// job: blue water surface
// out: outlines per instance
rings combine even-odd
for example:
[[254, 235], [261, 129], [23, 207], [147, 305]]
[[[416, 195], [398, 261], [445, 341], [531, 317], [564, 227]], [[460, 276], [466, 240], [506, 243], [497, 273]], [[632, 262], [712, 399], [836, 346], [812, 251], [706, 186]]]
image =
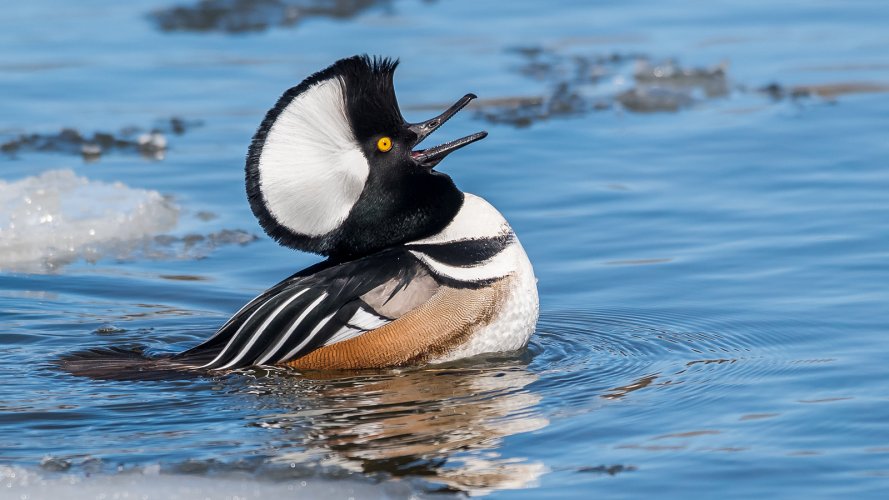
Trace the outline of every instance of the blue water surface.
[[[72, 127], [86, 134], [152, 125], [175, 116], [194, 124], [181, 135], [170, 133], [162, 160], [120, 150], [85, 162], [77, 151], [0, 153], [1, 180], [9, 182], [67, 168], [83, 178], [161, 192], [180, 211], [176, 226], [162, 233], [179, 242], [167, 247], [161, 238], [51, 266], [19, 268], [0, 262], [0, 464], [47, 474], [103, 475], [158, 466], [165, 473], [277, 482], [313, 477], [407, 482], [414, 491], [516, 498], [665, 497], [883, 497], [889, 490], [889, 169], [889, 9], [883, 1], [621, 2], [289, 2], [210, 2], [216, 6], [252, 5], [250, 29], [163, 27], [162, 14], [202, 6], [198, 0], [34, 2], [6, 6], [0, 20], [0, 141]], [[400, 57], [395, 86], [407, 120], [425, 119], [466, 92], [478, 93], [482, 104], [435, 133], [442, 141], [486, 129], [490, 137], [449, 157], [441, 166], [464, 190], [487, 198], [507, 216], [534, 264], [540, 292], [542, 319], [527, 351], [440, 367], [307, 378], [292, 373], [255, 371], [203, 378], [150, 381], [100, 381], [68, 375], [53, 364], [60, 356], [96, 346], [141, 346], [153, 354], [175, 352], [206, 338], [248, 299], [319, 258], [280, 247], [261, 233], [244, 197], [243, 166], [246, 148], [260, 120], [282, 91], [341, 57], [357, 52]], [[651, 94], [681, 103], [676, 109], [633, 109], [616, 96], [637, 86], [647, 65], [700, 71], [697, 76], [664, 78]], [[565, 112], [540, 113], [520, 122], [491, 118], [535, 100], [555, 103], [559, 87], [575, 96]], [[195, 253], [182, 238], [210, 236], [226, 229], [257, 236], [258, 240], [206, 245]], [[703, 91], [699, 80], [723, 85], [719, 92]], [[308, 7], [343, 6], [336, 14]]]

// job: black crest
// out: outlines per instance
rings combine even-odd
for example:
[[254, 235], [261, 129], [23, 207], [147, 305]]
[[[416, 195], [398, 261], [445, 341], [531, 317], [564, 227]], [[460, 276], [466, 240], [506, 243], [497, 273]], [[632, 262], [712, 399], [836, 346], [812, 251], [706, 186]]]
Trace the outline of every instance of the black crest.
[[330, 68], [345, 81], [347, 111], [354, 132], [359, 141], [379, 134], [380, 130], [397, 130], [404, 125], [405, 121], [400, 111], [394, 89], [394, 72], [399, 62], [388, 58], [372, 57], [366, 55], [340, 60]]

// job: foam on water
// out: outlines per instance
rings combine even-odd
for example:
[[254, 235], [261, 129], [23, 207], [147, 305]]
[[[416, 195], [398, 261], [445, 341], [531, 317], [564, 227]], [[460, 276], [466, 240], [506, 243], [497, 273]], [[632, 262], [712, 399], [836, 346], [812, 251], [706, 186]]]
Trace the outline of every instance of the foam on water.
[[41, 174], [10, 182], [0, 180], [0, 267], [4, 271], [41, 271], [52, 270], [61, 264], [82, 258], [90, 260], [116, 255], [149, 237], [169, 230], [176, 226], [179, 215], [179, 208], [156, 191], [132, 188], [119, 182], [107, 183], [77, 176], [72, 170], [49, 170]]

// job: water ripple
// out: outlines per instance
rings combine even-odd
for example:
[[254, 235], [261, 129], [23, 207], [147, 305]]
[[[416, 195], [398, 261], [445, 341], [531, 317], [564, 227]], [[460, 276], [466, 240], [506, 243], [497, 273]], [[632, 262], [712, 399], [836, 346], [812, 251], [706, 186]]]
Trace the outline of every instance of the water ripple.
[[[708, 390], [715, 384], [748, 384], [782, 371], [793, 369], [793, 364], [781, 354], [786, 344], [800, 340], [786, 334], [781, 322], [750, 324], [730, 316], [722, 317], [695, 312], [686, 314], [657, 310], [571, 310], [542, 313], [537, 333], [528, 348], [534, 358], [528, 369], [538, 372], [542, 378], [531, 387], [556, 401], [563, 407], [594, 409], [596, 399], [612, 400], [624, 398], [637, 391], [657, 388], [670, 390], [673, 397], [685, 397], [696, 404], [706, 404], [723, 396], [723, 391]], [[657, 404], [668, 404], [662, 399]]]

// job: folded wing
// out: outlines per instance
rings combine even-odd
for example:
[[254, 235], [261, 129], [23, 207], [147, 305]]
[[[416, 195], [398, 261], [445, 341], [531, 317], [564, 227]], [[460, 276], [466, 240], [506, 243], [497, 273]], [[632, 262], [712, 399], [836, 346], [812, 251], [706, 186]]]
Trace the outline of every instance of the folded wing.
[[257, 365], [272, 365], [299, 358], [321, 347], [345, 341], [386, 325], [429, 300], [442, 285], [414, 255], [403, 249], [393, 249], [350, 262], [307, 269], [279, 283], [254, 299], [240, 310], [207, 341], [177, 356], [178, 361], [210, 369], [231, 369]]

